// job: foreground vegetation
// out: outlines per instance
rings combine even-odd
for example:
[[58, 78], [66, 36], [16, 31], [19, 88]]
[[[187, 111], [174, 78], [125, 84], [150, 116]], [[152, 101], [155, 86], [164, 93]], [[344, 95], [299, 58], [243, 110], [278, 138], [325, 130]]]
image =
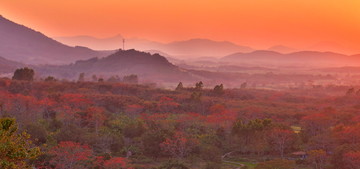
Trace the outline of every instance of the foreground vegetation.
[[201, 81], [192, 87], [185, 87], [181, 84], [174, 90], [159, 89], [153, 86], [100, 81], [96, 82], [60, 82], [53, 78], [35, 81], [31, 78], [10, 80], [5, 78], [0, 80], [0, 113], [1, 117], [0, 136], [0, 152], [12, 152], [9, 154], [1, 153], [0, 168], [24, 168], [32, 166], [38, 168], [163, 168], [204, 168], [208, 169], [225, 168], [253, 168], [257, 169], [284, 168], [313, 168], [317, 169], [332, 168], [352, 169], [360, 165], [360, 97], [354, 88], [343, 86], [326, 86], [307, 89], [293, 89], [279, 91], [247, 89], [224, 89], [224, 85], [218, 85], [211, 89], [205, 89]]

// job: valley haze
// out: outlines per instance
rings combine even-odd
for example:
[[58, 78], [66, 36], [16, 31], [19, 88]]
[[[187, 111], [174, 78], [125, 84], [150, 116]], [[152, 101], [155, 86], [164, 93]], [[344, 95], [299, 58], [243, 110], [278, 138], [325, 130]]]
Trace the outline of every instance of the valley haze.
[[14, 0], [10, 1], [2, 0], [0, 7], [0, 169], [26, 168], [41, 169], [358, 169], [360, 165], [360, 54], [359, 13], [360, 1], [356, 0], [293, 0], [289, 1], [279, 0], [170, 0], [78, 0], [74, 1]]

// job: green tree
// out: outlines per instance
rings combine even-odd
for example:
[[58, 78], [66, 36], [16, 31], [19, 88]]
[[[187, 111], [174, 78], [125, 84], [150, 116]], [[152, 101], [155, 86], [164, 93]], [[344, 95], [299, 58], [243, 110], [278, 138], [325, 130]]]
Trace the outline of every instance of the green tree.
[[93, 75], [92, 76], [92, 80], [95, 82], [99, 81], [98, 80], [98, 78], [95, 74]]
[[14, 80], [18, 80], [33, 81], [35, 72], [34, 71], [34, 70], [27, 67], [24, 68], [16, 69], [12, 78]]
[[216, 85], [213, 90], [213, 91], [216, 95], [220, 95], [224, 94], [224, 91], [223, 84], [219, 84], [221, 85]]
[[312, 150], [308, 152], [309, 156], [308, 161], [313, 164], [314, 169], [324, 169], [325, 167], [327, 156], [326, 152], [324, 150], [318, 149], [320, 150]]
[[199, 102], [200, 100], [201, 102], [202, 93], [200, 92], [193, 92], [191, 95], [190, 99], [193, 101]]
[[272, 160], [259, 163], [255, 168], [256, 169], [294, 169], [295, 167], [295, 161], [288, 160], [282, 159], [274, 159], [276, 160]]
[[346, 95], [353, 95], [355, 93], [355, 89], [353, 88], [352, 88], [348, 89], [348, 91], [346, 93]]
[[245, 83], [242, 83], [240, 87], [241, 89], [245, 89], [247, 86], [247, 82], [243, 82]]
[[161, 165], [158, 169], [189, 169], [189, 167], [188, 167], [181, 162], [176, 160], [171, 160], [169, 161], [168, 161]]
[[222, 168], [221, 165], [222, 167], [221, 163], [211, 162], [207, 162], [204, 168], [205, 169], [221, 169]]
[[165, 132], [167, 131], [159, 130], [154, 130], [146, 133], [142, 136], [142, 140], [144, 149], [144, 154], [149, 156], [155, 159], [156, 159], [162, 154], [160, 144], [165, 141], [167, 133]]
[[138, 76], [134, 74], [130, 74], [132, 75], [128, 75], [123, 77], [123, 81], [124, 83], [137, 84], [138, 82]]
[[49, 76], [45, 78], [44, 81], [49, 82], [55, 82], [58, 80], [52, 76]]
[[176, 89], [174, 90], [179, 91], [184, 89], [182, 82], [179, 82], [179, 83], [176, 88]]
[[268, 129], [270, 129], [272, 126], [272, 120], [270, 119], [258, 119], [250, 120], [250, 121], [246, 123], [243, 121], [239, 119], [235, 121], [232, 128], [232, 134], [235, 135], [239, 136], [246, 140], [245, 143], [248, 144], [249, 144], [251, 136], [253, 136], [258, 131], [262, 131]]
[[195, 89], [196, 90], [202, 90], [203, 86], [203, 82], [201, 81], [197, 83], [196, 82]]
[[39, 147], [33, 147], [31, 142], [29, 139], [31, 136], [24, 132], [22, 133], [17, 133], [17, 126], [15, 120], [10, 118], [1, 118], [0, 121], [0, 168], [4, 169], [17, 168], [30, 168], [30, 160], [34, 160], [40, 155], [40, 151]]
[[78, 82], [84, 82], [85, 80], [85, 73], [80, 73], [79, 75]]

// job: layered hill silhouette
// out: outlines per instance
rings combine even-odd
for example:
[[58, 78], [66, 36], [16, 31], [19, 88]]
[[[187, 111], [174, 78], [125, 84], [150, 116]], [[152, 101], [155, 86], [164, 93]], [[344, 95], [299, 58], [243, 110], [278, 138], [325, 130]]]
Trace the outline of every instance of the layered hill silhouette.
[[249, 47], [243, 46], [239, 46], [233, 43], [225, 41], [214, 41], [206, 39], [190, 39], [192, 40], [174, 42], [167, 44], [162, 48], [158, 49], [160, 50], [171, 54], [191, 56], [222, 56], [235, 52], [249, 52], [254, 50]]
[[185, 80], [194, 80], [193, 75], [186, 71], [172, 64], [164, 57], [158, 54], [152, 54], [144, 52], [137, 51], [132, 49], [133, 50], [120, 50], [106, 57], [100, 58], [90, 58], [92, 59], [78, 61], [73, 64], [61, 66], [44, 66], [35, 68], [44, 76], [48, 75], [55, 76], [61, 78], [76, 79], [80, 73], [84, 73], [88, 75], [89, 79], [93, 75], [109, 77], [118, 75], [117, 76], [121, 77], [126, 75], [135, 74], [139, 76], [141, 80], [148, 81], [172, 81], [176, 82], [180, 79]]
[[[26, 65], [35, 69], [38, 76], [42, 77], [50, 75], [59, 78], [64, 78], [76, 80], [80, 73], [85, 73], [89, 80], [93, 74], [99, 77], [109, 78], [111, 76], [118, 76], [120, 77], [132, 74], [138, 75], [142, 81], [163, 82], [170, 82], [206, 80], [214, 84], [221, 83], [225, 81], [233, 82], [235, 81], [242, 82], [246, 79], [255, 78], [251, 76], [246, 72], [270, 72], [275, 70], [273, 66], [286, 66], [290, 68], [312, 66], [334, 67], [347, 66], [360, 66], [360, 55], [347, 55], [330, 52], [304, 51], [289, 53], [281, 53], [269, 50], [255, 51], [248, 47], [240, 46], [226, 41], [222, 42], [205, 39], [194, 39], [169, 43], [166, 44], [138, 39], [127, 40], [127, 47], [137, 44], [141, 44], [143, 49], [148, 48], [146, 53], [135, 50], [128, 50], [108, 51], [102, 52], [83, 47], [70, 47], [54, 40], [38, 32], [0, 17], [0, 73], [11, 73], [17, 68]], [[196, 56], [198, 60], [188, 59], [186, 61], [196, 62], [196, 70], [191, 70], [191, 66], [186, 69], [176, 66], [169, 62], [165, 57], [170, 58], [173, 63], [186, 65], [185, 61], [172, 58], [174, 56]], [[285, 51], [290, 49], [283, 46], [275, 46], [272, 50]], [[122, 35], [112, 39], [115, 42], [122, 39]], [[219, 59], [212, 57], [217, 55], [228, 55]], [[90, 41], [89, 37], [80, 37], [78, 38]], [[116, 45], [121, 47], [121, 43]]]
[[330, 73], [337, 73], [352, 74], [354, 73], [359, 74], [360, 72], [360, 67], [348, 66], [344, 66], [346, 67], [333, 67], [318, 69], [313, 70], [316, 71]]
[[293, 49], [293, 48], [282, 45], [277, 45], [273, 46], [267, 49], [270, 51], [273, 51], [281, 53], [286, 53], [284, 54], [288, 53], [291, 53], [299, 51], [295, 49]]
[[[239, 52], [250, 52], [254, 50], [250, 47], [237, 45], [233, 43], [226, 41], [215, 41], [207, 39], [192, 39], [183, 41], [179, 41], [168, 43], [163, 43], [151, 41], [143, 39], [134, 38], [126, 39], [125, 48], [132, 48], [143, 51], [154, 50], [161, 51], [170, 55], [188, 58], [192, 57], [215, 56], [224, 56], [232, 53]], [[122, 47], [123, 36], [119, 35], [113, 37], [107, 38], [97, 38], [89, 36], [62, 37], [55, 37], [58, 41], [74, 46], [79, 45], [88, 47], [94, 49], [100, 50], [109, 49], [117, 49]]]
[[96, 50], [113, 50], [118, 49], [122, 47], [123, 39], [124, 39], [123, 36], [119, 35], [113, 36], [115, 37], [103, 38], [96, 38], [96, 37], [81, 35], [83, 36], [63, 37], [54, 37], [54, 39], [65, 44], [72, 46], [83, 46]]
[[24, 67], [24, 64], [17, 62], [8, 60], [2, 57], [0, 57], [0, 72], [1, 74], [8, 73], [13, 73], [17, 68]]
[[1, 16], [0, 17], [0, 56], [10, 60], [21, 62], [27, 64], [67, 64], [75, 61], [81, 59], [87, 59], [87, 58], [103, 56], [107, 54], [106, 52], [101, 52], [92, 50], [88, 48], [82, 47], [72, 47], [65, 45], [50, 38], [41, 33], [19, 24], [13, 22]]
[[329, 52], [307, 51], [303, 51], [285, 54], [277, 52], [271, 51], [263, 50], [261, 51], [256, 51], [248, 53], [237, 53], [223, 57], [221, 60], [224, 61], [234, 63], [242, 63], [263, 64], [282, 65], [282, 66], [286, 65], [290, 66], [297, 65], [320, 66], [355, 66], [360, 65], [360, 55], [346, 55], [337, 53]]

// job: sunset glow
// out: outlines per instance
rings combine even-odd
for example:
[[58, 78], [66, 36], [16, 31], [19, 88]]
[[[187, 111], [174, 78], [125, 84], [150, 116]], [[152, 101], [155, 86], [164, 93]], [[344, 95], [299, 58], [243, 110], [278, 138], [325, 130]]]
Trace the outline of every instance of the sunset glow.
[[225, 40], [262, 49], [275, 45], [283, 45], [303, 49], [319, 43], [331, 44], [336, 51], [352, 54], [360, 52], [358, 45], [360, 41], [360, 15], [359, 11], [360, 1], [356, 0], [239, 0], [173, 0], [169, 1], [155, 0], [81, 0], [72, 1], [68, 0], [59, 1], [37, 0], [2, 0], [0, 4], [0, 14], [16, 22], [23, 24], [52, 37], [63, 36], [88, 35], [98, 37], [108, 37], [120, 34], [126, 37], [135, 37], [164, 42], [194, 38], [206, 38], [216, 40]]
[[360, 0], [0, 0], [0, 168], [67, 169], [77, 168], [104, 169], [118, 168], [125, 169], [240, 169], [358, 169], [360, 165]]

